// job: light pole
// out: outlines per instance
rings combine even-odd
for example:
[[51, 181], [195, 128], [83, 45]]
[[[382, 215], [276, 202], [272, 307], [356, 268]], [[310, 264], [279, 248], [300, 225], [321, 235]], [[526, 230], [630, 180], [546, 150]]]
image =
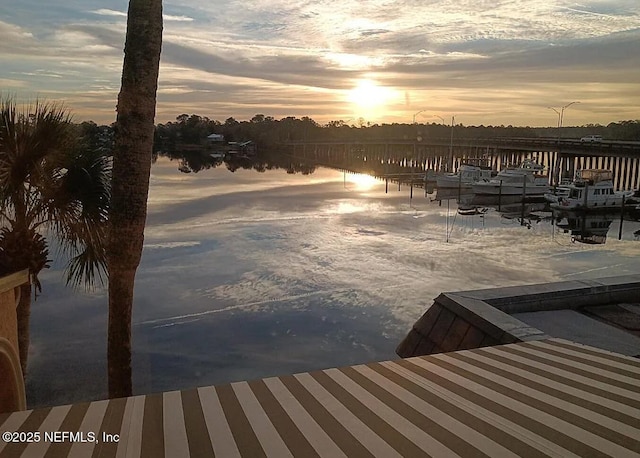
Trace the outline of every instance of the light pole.
[[556, 113], [558, 117], [557, 128], [557, 142], [558, 154], [559, 158], [556, 162], [557, 164], [553, 179], [556, 185], [561, 181], [559, 176], [560, 172], [560, 165], [561, 147], [560, 143], [561, 137], [561, 131], [563, 124], [564, 111], [569, 107], [574, 104], [581, 103], [578, 101], [573, 101], [561, 107], [559, 111], [553, 107], [546, 107], [552, 110]]
[[557, 125], [558, 131], [558, 140], [560, 140], [561, 136], [561, 130], [563, 125], [564, 111], [569, 107], [572, 105], [580, 103], [579, 101], [573, 101], [561, 107], [560, 106], [560, 111], [559, 111], [553, 107], [546, 107], [549, 109], [553, 110], [558, 116], [558, 121]]
[[413, 115], [413, 124], [416, 124], [416, 116], [421, 113], [427, 110], [421, 110], [419, 111], [414, 114]]
[[[553, 107], [548, 106], [547, 108], [554, 111], [557, 115], [558, 116], [557, 127], [558, 130], [556, 131], [559, 133], [561, 117], [561, 113]], [[558, 137], [559, 139], [559, 134]]]
[[[454, 125], [455, 115], [452, 115], [451, 120], [450, 138], [449, 153], [449, 164], [447, 164], [448, 171], [452, 171], [453, 165], [453, 131]], [[444, 118], [438, 115], [433, 115], [433, 117], [439, 118], [442, 122], [445, 126], [445, 122]]]
[[571, 106], [571, 105], [581, 103], [578, 101], [574, 101], [566, 105], [561, 108], [560, 121], [560, 129], [562, 128], [563, 124], [563, 118], [565, 109], [566, 109]]
[[450, 162], [449, 167], [449, 171], [453, 173], [453, 136], [454, 130], [453, 132], [454, 126], [454, 121], [455, 117], [456, 116], [452, 115], [451, 122], [451, 132], [450, 139], [449, 156], [449, 160]]

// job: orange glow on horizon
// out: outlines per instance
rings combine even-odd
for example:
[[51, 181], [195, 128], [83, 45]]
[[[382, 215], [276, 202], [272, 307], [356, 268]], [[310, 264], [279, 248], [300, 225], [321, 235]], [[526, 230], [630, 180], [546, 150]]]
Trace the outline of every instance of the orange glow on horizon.
[[356, 86], [348, 92], [347, 101], [352, 104], [355, 116], [364, 116], [367, 118], [376, 117], [380, 117], [384, 115], [385, 108], [394, 97], [395, 91], [387, 87], [379, 86], [375, 81], [364, 79], [358, 82]]

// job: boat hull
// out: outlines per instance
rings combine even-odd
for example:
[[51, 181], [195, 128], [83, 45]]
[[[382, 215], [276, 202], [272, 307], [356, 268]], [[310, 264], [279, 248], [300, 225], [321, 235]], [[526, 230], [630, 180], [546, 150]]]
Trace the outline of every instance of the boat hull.
[[587, 203], [586, 206], [583, 201], [579, 201], [575, 199], [564, 198], [559, 200], [557, 203], [551, 203], [550, 208], [558, 210], [571, 210], [594, 211], [608, 211], [616, 209], [621, 209], [623, 204], [623, 198], [617, 196], [604, 201]]
[[471, 188], [473, 182], [462, 180], [458, 177], [445, 175], [446, 176], [439, 176], [436, 180], [436, 184], [437, 188]]
[[528, 196], [539, 195], [541, 196], [550, 191], [550, 187], [546, 185], [531, 184], [526, 186], [509, 184], [503, 184], [502, 186], [498, 183], [490, 183], [477, 183], [472, 186], [474, 194], [481, 195], [524, 195]]

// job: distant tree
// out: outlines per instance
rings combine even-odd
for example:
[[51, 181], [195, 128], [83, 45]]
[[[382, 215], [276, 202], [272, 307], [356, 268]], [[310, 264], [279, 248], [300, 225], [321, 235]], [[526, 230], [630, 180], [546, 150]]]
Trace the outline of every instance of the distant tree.
[[20, 300], [17, 308], [19, 348], [22, 371], [26, 374], [30, 336], [29, 329], [32, 296], [42, 289], [38, 277], [41, 270], [49, 266], [49, 243], [44, 234], [49, 234], [57, 240], [61, 248], [58, 254], [69, 259], [66, 276], [67, 283], [76, 286], [81, 284], [92, 285], [101, 278], [105, 268], [105, 251], [106, 225], [110, 193], [110, 161], [105, 151], [89, 148], [81, 142], [66, 110], [61, 105], [39, 102], [19, 112], [14, 100], [0, 100], [0, 221], [2, 225], [0, 232], [0, 263], [15, 270], [29, 269], [30, 282], [22, 286]]
[[109, 126], [103, 125], [99, 126], [95, 123], [91, 121], [85, 121], [78, 125], [78, 134], [83, 140], [86, 145], [91, 149], [101, 150], [106, 153], [111, 153], [113, 149], [113, 142], [114, 134], [113, 129]]

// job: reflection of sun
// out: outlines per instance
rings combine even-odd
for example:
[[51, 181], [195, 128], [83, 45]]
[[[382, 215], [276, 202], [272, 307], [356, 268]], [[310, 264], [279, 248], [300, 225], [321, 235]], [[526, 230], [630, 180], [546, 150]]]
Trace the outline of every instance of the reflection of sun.
[[391, 99], [393, 91], [388, 88], [379, 86], [374, 82], [370, 80], [360, 80], [355, 88], [351, 89], [348, 94], [348, 101], [354, 105], [356, 109], [363, 110], [369, 110], [379, 108], [383, 106]]
[[348, 181], [354, 184], [357, 189], [364, 191], [369, 190], [375, 186], [378, 182], [378, 180], [370, 175], [362, 174], [351, 174], [347, 176]]

